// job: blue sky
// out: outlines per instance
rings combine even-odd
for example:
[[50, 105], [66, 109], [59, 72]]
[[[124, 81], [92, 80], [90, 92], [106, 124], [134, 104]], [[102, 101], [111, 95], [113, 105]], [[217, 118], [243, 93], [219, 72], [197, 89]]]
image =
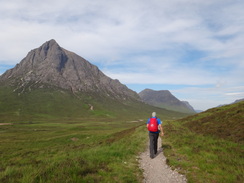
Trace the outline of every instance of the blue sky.
[[0, 0], [0, 74], [13, 67], [23, 59], [30, 50], [38, 47], [50, 39], [55, 39], [60, 46], [76, 53], [98, 67], [108, 76], [121, 82], [136, 92], [149, 88], [156, 90], [168, 90], [179, 99], [187, 101], [196, 109], [205, 110], [223, 104], [230, 103], [238, 99], [244, 98], [244, 23], [244, 0], [155, 0], [72, 0], [44, 0], [40, 1], [28, 0], [12, 0], [6, 1]]

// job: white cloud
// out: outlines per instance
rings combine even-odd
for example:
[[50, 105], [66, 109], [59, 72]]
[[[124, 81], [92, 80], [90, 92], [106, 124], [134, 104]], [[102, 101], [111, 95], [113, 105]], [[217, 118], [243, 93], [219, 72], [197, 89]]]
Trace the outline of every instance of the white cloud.
[[236, 92], [232, 93], [227, 93], [224, 95], [231, 96], [244, 96], [244, 92]]
[[[215, 85], [219, 88], [230, 86], [243, 86], [244, 51], [244, 16], [243, 12], [244, 4], [243, 0], [207, 0], [203, 1], [189, 0], [154, 0], [148, 1], [132, 0], [95, 0], [91, 1], [85, 0], [58, 0], [48, 1], [10, 0], [8, 1], [0, 1], [0, 22], [1, 26], [0, 33], [0, 48], [1, 52], [0, 65], [14, 65], [24, 58], [29, 51], [39, 46], [46, 41], [54, 39], [63, 47], [80, 55], [91, 62], [97, 65], [110, 77], [119, 79], [123, 83], [133, 83], [187, 85], [195, 86], [208, 85]], [[232, 91], [229, 93], [239, 93], [239, 91]]]
[[[217, 79], [216, 76], [208, 75], [206, 75], [206, 71], [200, 70], [194, 70], [190, 68], [172, 68], [164, 69], [163, 66], [161, 71], [160, 67], [159, 65], [157, 69], [151, 69], [151, 66], [144, 68], [144, 71], [140, 72], [136, 72], [136, 67], [134, 71], [135, 72], [129, 72], [123, 71], [123, 69], [119, 72], [115, 70], [114, 72], [108, 71], [104, 71], [105, 74], [115, 79], [115, 78], [119, 78], [122, 83], [131, 84], [136, 84], [134, 83], [143, 84], [169, 84], [176, 85], [180, 84], [191, 85], [197, 85], [214, 84]], [[153, 67], [157, 67], [156, 65]]]
[[228, 104], [232, 103], [236, 100], [239, 99], [244, 98], [244, 85], [242, 86], [237, 87], [228, 85], [226, 85], [222, 87], [187, 87], [179, 89], [172, 90], [172, 93], [177, 97], [182, 100], [186, 100], [187, 101], [196, 109], [200, 109], [205, 110], [209, 108], [216, 107], [222, 104]]
[[[223, 49], [224, 45], [214, 38], [215, 32], [209, 28], [205, 21], [210, 18], [208, 14], [218, 15], [214, 11], [208, 10], [209, 7], [219, 5], [219, 9], [227, 9], [222, 0], [213, 2], [209, 1], [204, 2], [184, 1], [153, 1], [149, 2], [137, 1], [106, 1], [106, 3], [102, 1], [73, 1], [71, 4], [70, 1], [33, 1], [20, 1], [23, 3], [15, 3], [18, 1], [11, 1], [8, 6], [2, 6], [1, 13], [2, 14], [6, 32], [2, 34], [5, 40], [12, 38], [12, 42], [23, 37], [23, 40], [17, 43], [18, 47], [23, 47], [24, 42], [32, 42], [32, 46], [39, 37], [47, 41], [51, 36], [70, 46], [71, 49], [91, 58], [103, 57], [109, 59], [111, 54], [116, 58], [121, 57], [121, 53], [128, 52], [133, 52], [149, 50], [161, 50], [170, 48], [179, 51], [182, 45], [187, 44], [199, 50], [215, 52]], [[232, 19], [228, 17], [230, 25], [233, 26]], [[223, 13], [216, 17], [218, 21], [223, 20], [219, 18]], [[230, 15], [228, 11], [223, 15]], [[12, 53], [5, 55], [11, 57]], [[223, 34], [223, 28], [219, 31]], [[230, 27], [225, 25], [224, 29]], [[236, 7], [233, 11], [236, 11]]]

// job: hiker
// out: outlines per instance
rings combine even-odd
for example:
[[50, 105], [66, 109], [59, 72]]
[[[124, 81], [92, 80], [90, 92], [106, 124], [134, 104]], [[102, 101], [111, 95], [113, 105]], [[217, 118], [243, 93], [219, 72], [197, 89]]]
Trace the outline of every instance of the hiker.
[[147, 127], [149, 132], [150, 146], [149, 144], [150, 154], [150, 158], [152, 158], [153, 159], [157, 153], [157, 146], [159, 133], [161, 132], [161, 136], [163, 136], [164, 135], [162, 125], [160, 124], [162, 124], [160, 119], [156, 117], [156, 112], [153, 112], [152, 115], [152, 117], [148, 119], [147, 123]]

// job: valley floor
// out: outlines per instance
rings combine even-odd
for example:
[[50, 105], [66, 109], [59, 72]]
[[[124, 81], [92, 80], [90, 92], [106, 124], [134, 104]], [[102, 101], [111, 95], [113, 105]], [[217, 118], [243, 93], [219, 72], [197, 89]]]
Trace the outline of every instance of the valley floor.
[[[141, 153], [140, 158], [140, 167], [143, 171], [144, 178], [143, 183], [163, 183], [161, 182], [168, 183], [186, 183], [187, 181], [184, 175], [179, 174], [177, 171], [171, 169], [166, 163], [166, 158], [163, 153], [163, 149], [161, 148], [159, 148], [157, 156], [153, 159], [152, 160], [149, 156], [149, 148], [147, 148], [145, 152]], [[158, 147], [161, 147], [162, 145], [161, 141], [161, 137], [159, 137], [158, 142]]]

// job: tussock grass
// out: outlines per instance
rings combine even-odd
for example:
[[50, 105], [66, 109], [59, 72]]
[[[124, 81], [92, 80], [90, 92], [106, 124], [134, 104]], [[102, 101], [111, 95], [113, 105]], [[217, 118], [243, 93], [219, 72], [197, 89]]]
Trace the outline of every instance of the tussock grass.
[[230, 140], [239, 143], [244, 143], [244, 102], [240, 102], [235, 104], [234, 104], [216, 108], [210, 109], [202, 113], [196, 115], [190, 116], [181, 120], [181, 122], [185, 124], [188, 128], [195, 132], [203, 134], [208, 134], [228, 140]]
[[85, 122], [73, 122], [69, 121], [66, 123], [49, 123], [38, 122], [30, 124], [17, 124], [10, 126], [0, 126], [0, 182], [6, 183], [25, 182], [25, 183], [32, 182], [60, 182], [127, 182], [141, 182], [141, 173], [138, 168], [137, 155], [144, 147], [147, 137], [141, 132], [146, 130], [140, 123], [112, 122]]
[[202, 183], [210, 182], [223, 183], [238, 183], [244, 182], [244, 165], [243, 152], [244, 148], [243, 144], [216, 136], [217, 135], [199, 133], [192, 131], [181, 121], [167, 121], [165, 125], [165, 136], [162, 144], [167, 160], [168, 164], [174, 168], [178, 169], [181, 173], [186, 174], [189, 183], [193, 183], [197, 182]]

